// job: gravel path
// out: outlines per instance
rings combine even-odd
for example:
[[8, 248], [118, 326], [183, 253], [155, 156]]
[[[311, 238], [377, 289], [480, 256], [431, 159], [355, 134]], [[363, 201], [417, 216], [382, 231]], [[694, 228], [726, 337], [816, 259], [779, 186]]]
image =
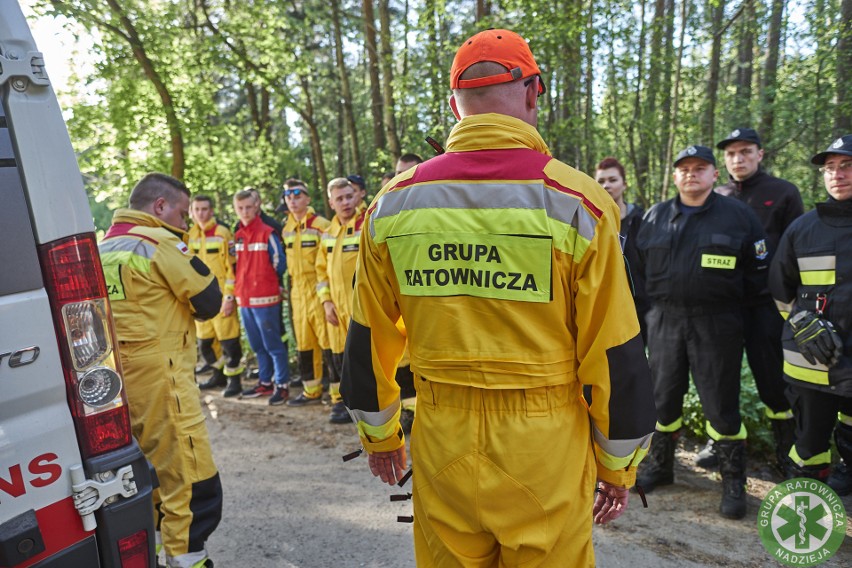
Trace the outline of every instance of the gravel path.
[[[222, 398], [217, 394], [203, 394], [214, 457], [221, 474], [225, 495], [225, 517], [207, 545], [217, 568], [247, 567], [256, 568], [406, 568], [414, 566], [411, 525], [396, 522], [397, 515], [411, 515], [411, 501], [391, 503], [388, 496], [411, 487], [396, 490], [380, 483], [369, 474], [364, 456], [344, 464], [341, 456], [358, 448], [354, 425], [335, 426], [327, 422], [328, 406], [315, 406], [293, 409], [286, 406], [268, 407], [266, 399], [242, 401]], [[645, 510], [635, 495], [626, 514], [612, 524], [594, 529], [597, 565], [602, 568], [683, 568], [709, 566], [754, 567], [781, 566], [764, 551], [755, 526], [760, 499], [780, 480], [767, 467], [753, 471], [749, 480], [749, 514], [743, 521], [728, 521], [718, 516], [719, 480], [704, 470], [678, 465], [675, 486], [660, 489], [648, 496], [650, 508]], [[852, 567], [852, 522], [847, 524], [847, 539], [825, 568]], [[695, 452], [678, 450], [678, 464], [690, 463]], [[846, 510], [852, 514], [852, 497], [844, 498]]]

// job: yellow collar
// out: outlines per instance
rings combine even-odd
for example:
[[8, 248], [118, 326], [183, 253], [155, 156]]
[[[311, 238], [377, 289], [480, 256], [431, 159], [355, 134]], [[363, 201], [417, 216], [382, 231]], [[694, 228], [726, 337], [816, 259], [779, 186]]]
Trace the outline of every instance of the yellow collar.
[[489, 149], [529, 148], [547, 155], [551, 155], [546, 144], [536, 129], [528, 124], [516, 118], [496, 113], [489, 113], [469, 116], [464, 118], [454, 126], [447, 140], [447, 152], [459, 152]]

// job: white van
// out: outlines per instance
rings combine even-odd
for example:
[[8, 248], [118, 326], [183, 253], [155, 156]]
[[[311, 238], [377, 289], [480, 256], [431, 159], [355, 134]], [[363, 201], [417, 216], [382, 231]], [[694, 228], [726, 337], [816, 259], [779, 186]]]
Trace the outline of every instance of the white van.
[[90, 211], [78, 167], [53, 89], [20, 7], [15, 0], [0, 0], [0, 567], [93, 568], [103, 567], [148, 568], [155, 566], [151, 468], [132, 437], [112, 319]]

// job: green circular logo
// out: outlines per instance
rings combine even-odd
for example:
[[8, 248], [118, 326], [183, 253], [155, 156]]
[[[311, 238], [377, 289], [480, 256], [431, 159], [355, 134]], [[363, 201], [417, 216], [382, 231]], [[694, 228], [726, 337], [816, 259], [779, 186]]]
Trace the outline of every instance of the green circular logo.
[[814, 566], [826, 561], [839, 549], [845, 536], [846, 528], [846, 511], [839, 497], [830, 487], [814, 479], [795, 478], [776, 485], [762, 501], [758, 515], [758, 530], [764, 546], [774, 559], [788, 566]]

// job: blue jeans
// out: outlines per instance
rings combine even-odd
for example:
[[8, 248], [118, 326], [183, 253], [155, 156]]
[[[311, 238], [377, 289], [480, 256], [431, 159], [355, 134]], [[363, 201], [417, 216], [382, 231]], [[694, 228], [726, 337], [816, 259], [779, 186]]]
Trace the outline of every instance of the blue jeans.
[[281, 387], [287, 387], [289, 379], [288, 352], [281, 339], [281, 318], [279, 305], [264, 307], [250, 308], [240, 307], [239, 310], [249, 343], [257, 358], [259, 375], [262, 383], [270, 383], [274, 374], [274, 382]]

